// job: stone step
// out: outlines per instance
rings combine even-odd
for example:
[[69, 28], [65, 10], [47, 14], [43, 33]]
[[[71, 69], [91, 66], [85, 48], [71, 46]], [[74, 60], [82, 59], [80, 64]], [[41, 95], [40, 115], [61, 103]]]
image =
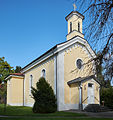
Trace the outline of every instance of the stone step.
[[104, 112], [111, 111], [111, 109], [109, 109], [109, 108], [105, 106], [101, 106], [98, 104], [90, 104], [86, 106], [84, 110], [84, 111], [91, 112]]

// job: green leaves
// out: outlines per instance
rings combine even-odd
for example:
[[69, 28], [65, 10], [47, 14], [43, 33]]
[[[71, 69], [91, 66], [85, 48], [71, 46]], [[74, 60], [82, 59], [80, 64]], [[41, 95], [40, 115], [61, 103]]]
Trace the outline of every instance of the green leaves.
[[5, 59], [6, 58], [2, 57], [0, 59], [0, 83], [3, 81], [5, 81], [5, 77], [8, 75], [10, 74], [8, 73], [13, 73], [14, 72], [13, 67], [9, 66], [11, 65], [7, 63], [9, 62], [5, 61]]
[[106, 106], [112, 109], [113, 109], [113, 88], [111, 87], [109, 88], [102, 88], [101, 91], [101, 95], [100, 93], [101, 99], [101, 104], [103, 100], [105, 104], [105, 106]]

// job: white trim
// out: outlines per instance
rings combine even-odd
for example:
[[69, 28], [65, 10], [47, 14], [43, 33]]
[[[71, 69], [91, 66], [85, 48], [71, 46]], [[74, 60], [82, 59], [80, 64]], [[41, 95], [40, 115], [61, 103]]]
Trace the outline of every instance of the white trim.
[[84, 108], [89, 104], [82, 104], [83, 108], [84, 111]]
[[44, 61], [53, 56], [55, 55], [53, 54], [57, 53], [55, 51], [57, 50], [52, 51], [52, 49], [50, 52], [42, 57], [31, 64], [22, 70], [21, 73], [23, 73], [32, 68]]
[[65, 44], [58, 45], [58, 49], [57, 52], [58, 52], [70, 46], [71, 46], [76, 43], [83, 44], [81, 45], [85, 46], [86, 50], [87, 49], [89, 55], [90, 53], [90, 56], [94, 58], [95, 57], [96, 57], [95, 53], [94, 52], [91, 48], [87, 41], [85, 39], [78, 36], [72, 39], [73, 40], [68, 40], [68, 42], [63, 43]]
[[24, 78], [24, 76], [13, 75], [10, 75], [4, 79], [7, 80], [11, 78], [12, 77], [20, 78]]
[[[33, 84], [33, 75], [31, 75], [33, 74], [29, 75], [29, 95], [31, 95], [31, 88]], [[32, 77], [31, 78], [31, 76], [32, 76]]]
[[[41, 70], [41, 77], [43, 77], [46, 79], [46, 69], [44, 68], [42, 69]], [[45, 70], [45, 76], [43, 76], [43, 75], [42, 71]]]
[[84, 17], [76, 12], [75, 10], [74, 12], [70, 14], [66, 17], [66, 21], [67, 21], [74, 15], [78, 16], [78, 18], [84, 19]]
[[86, 50], [87, 48], [88, 54], [90, 54], [91, 57], [95, 58], [96, 56], [94, 52], [91, 48], [87, 41], [85, 39], [78, 36], [72, 39], [73, 40], [68, 40], [67, 42], [57, 45], [56, 49], [52, 50], [48, 53], [46, 54], [42, 57], [31, 64], [25, 68], [21, 71], [23, 73], [35, 66], [39, 64], [49, 58], [53, 56], [57, 53], [60, 52], [69, 47], [76, 43], [83, 44], [81, 45], [85, 46]]
[[[83, 67], [84, 62], [82, 58], [80, 58], [80, 57], [75, 60], [75, 65], [78, 70], [82, 70], [84, 66]], [[82, 62], [82, 65], [80, 69], [79, 69], [77, 65], [77, 61], [79, 58]]]
[[[87, 87], [89, 89], [87, 90], [87, 95], [88, 95], [88, 104], [95, 104], [94, 97], [96, 95], [94, 94], [94, 88], [95, 86], [94, 86], [94, 81], [92, 81], [92, 79], [88, 82]], [[90, 96], [92, 96], [90, 95], [92, 91], [93, 92], [93, 97], [91, 102]], [[90, 87], [88, 87], [88, 85], [90, 83], [92, 84], [92, 87], [91, 88]], [[92, 88], [92, 89], [91, 89]]]
[[79, 108], [79, 104], [63, 104], [59, 107], [61, 108], [57, 110], [60, 111], [73, 109], [78, 110]]
[[8, 103], [8, 105], [15, 106], [23, 106], [23, 103]]
[[62, 110], [63, 107], [61, 106], [64, 105], [64, 52], [60, 52], [57, 56], [57, 102], [58, 110]]
[[56, 67], [57, 69], [56, 62], [56, 56], [54, 56], [54, 93], [56, 96]]
[[25, 103], [25, 105], [23, 106], [33, 107], [34, 103]]

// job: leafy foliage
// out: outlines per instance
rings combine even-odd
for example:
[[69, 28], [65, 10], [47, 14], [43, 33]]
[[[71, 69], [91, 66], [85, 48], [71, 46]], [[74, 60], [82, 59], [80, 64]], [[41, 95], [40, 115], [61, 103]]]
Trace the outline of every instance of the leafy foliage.
[[4, 84], [0, 84], [0, 103], [5, 103], [6, 102], [5, 98], [7, 93], [7, 87], [6, 83]]
[[21, 69], [22, 69], [21, 66], [16, 66], [15, 73], [20, 73]]
[[35, 101], [33, 108], [33, 112], [36, 113], [51, 113], [56, 111], [57, 109], [56, 99], [54, 93], [54, 92], [52, 88], [49, 83], [46, 82], [45, 78], [42, 77], [38, 80], [40, 81], [36, 83], [36, 90], [33, 86], [31, 92], [33, 96], [33, 98]]
[[111, 87], [109, 88], [103, 88], [102, 87], [100, 96], [101, 98], [101, 104], [102, 102], [103, 100], [105, 104], [105, 106], [106, 106], [112, 109], [113, 109], [113, 88]]
[[[14, 72], [13, 67], [11, 67], [9, 63], [7, 61], [6, 62], [4, 57], [3, 57], [1, 57], [0, 60], [0, 103], [6, 102], [4, 100], [4, 95], [6, 95], [7, 86], [6, 85], [5, 76], [6, 78], [9, 74]], [[4, 85], [1, 83], [4, 82]]]
[[14, 67], [11, 67], [9, 63], [7, 61], [6, 62], [4, 57], [1, 57], [0, 60], [0, 83], [5, 80], [5, 77], [11, 73], [15, 72], [14, 71], [12, 68]]

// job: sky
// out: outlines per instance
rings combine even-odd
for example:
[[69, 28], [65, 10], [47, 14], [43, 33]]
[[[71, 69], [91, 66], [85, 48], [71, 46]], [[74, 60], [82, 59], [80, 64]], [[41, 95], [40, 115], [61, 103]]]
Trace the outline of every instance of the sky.
[[73, 11], [73, 0], [0, 0], [0, 57], [5, 57], [5, 59], [12, 67], [19, 66], [23, 67], [25, 66], [41, 55], [52, 47], [59, 43], [66, 41], [67, 29], [67, 23], [65, 19], [66, 16], [72, 11]]

